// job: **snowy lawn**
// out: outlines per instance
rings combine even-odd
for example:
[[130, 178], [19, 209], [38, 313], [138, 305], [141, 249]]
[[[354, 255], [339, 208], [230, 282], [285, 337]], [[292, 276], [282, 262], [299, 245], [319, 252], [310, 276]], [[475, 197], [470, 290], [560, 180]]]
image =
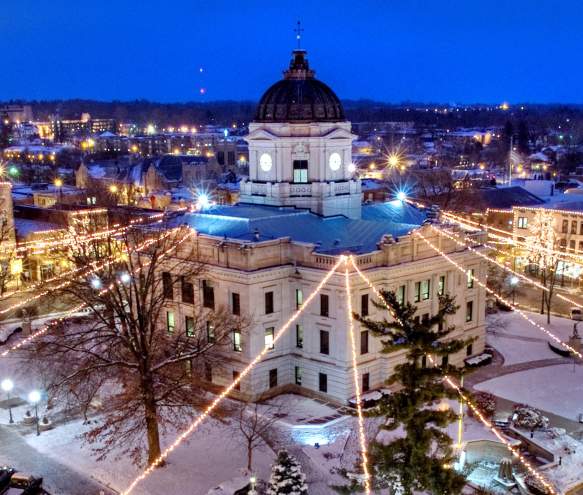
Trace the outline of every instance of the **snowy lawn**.
[[[506, 328], [498, 328], [493, 332], [489, 331], [486, 336], [486, 341], [503, 355], [505, 365], [546, 359], [559, 358], [559, 355], [550, 350], [547, 343], [551, 340], [549, 336], [529, 323], [525, 319], [515, 312], [507, 313], [501, 313], [487, 316], [489, 322], [497, 318], [506, 323]], [[568, 338], [572, 334], [574, 321], [566, 318], [551, 316], [551, 324], [547, 325], [546, 316], [536, 313], [526, 312], [530, 318], [558, 336], [562, 340], [568, 343]], [[583, 333], [583, 322], [579, 333]], [[555, 344], [560, 347], [559, 343]]]
[[573, 364], [560, 365], [540, 368], [509, 374], [483, 382], [475, 386], [476, 390], [486, 391], [498, 396], [512, 401], [525, 403], [540, 409], [545, 410], [571, 420], [577, 420], [578, 414], [583, 412], [583, 366], [577, 365], [574, 369]]
[[[145, 495], [174, 494], [180, 493], [205, 494], [211, 489], [223, 482], [242, 475], [242, 470], [246, 465], [246, 450], [230, 428], [215, 420], [209, 418], [191, 437], [189, 443], [181, 445], [169, 457], [166, 467], [158, 469], [145, 481], [137, 487], [136, 494]], [[87, 474], [118, 491], [122, 491], [141, 471], [125, 457], [118, 459], [111, 457], [99, 463], [91, 455], [89, 447], [76, 438], [87, 427], [82, 425], [81, 421], [76, 421], [43, 433], [38, 437], [30, 435], [25, 438], [27, 442], [36, 449], [80, 472]], [[259, 478], [268, 479], [271, 464], [276, 455], [268, 448], [258, 448], [254, 453], [254, 467]], [[164, 437], [164, 445], [169, 444], [174, 438]]]

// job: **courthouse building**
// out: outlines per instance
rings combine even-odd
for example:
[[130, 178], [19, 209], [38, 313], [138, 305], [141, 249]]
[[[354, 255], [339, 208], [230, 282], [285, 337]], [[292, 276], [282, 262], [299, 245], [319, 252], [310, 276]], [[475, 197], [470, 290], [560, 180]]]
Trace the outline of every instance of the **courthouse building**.
[[[187, 317], [195, 311], [193, 301], [211, 310], [222, 306], [250, 318], [252, 324], [241, 334], [233, 332], [229, 349], [225, 349], [227, 363], [219, 369], [207, 370], [207, 379], [220, 386], [228, 384], [266, 345], [270, 349], [264, 359], [241, 381], [240, 394], [252, 398], [289, 391], [325, 397], [342, 403], [354, 396], [351, 347], [343, 266], [329, 281], [318, 296], [273, 347], [272, 342], [279, 329], [302, 304], [342, 254], [354, 255], [358, 267], [379, 287], [394, 290], [400, 298], [416, 305], [421, 319], [438, 311], [438, 294], [444, 292], [454, 295], [461, 309], [447, 322], [457, 328], [453, 336], [476, 337], [476, 342], [448, 360], [459, 365], [468, 356], [483, 352], [485, 329], [485, 293], [470, 276], [486, 279], [485, 261], [436, 233], [428, 224], [427, 211], [400, 200], [363, 205], [360, 180], [355, 176], [351, 160], [353, 135], [340, 100], [328, 86], [316, 79], [303, 50], [295, 50], [285, 76], [264, 92], [246, 138], [249, 144], [249, 179], [241, 184], [240, 203], [232, 206], [214, 206], [202, 211], [180, 215], [176, 221], [197, 230], [192, 241], [208, 265], [204, 280], [188, 281], [195, 286], [195, 299], [183, 302], [177, 289], [168, 303], [165, 318], [177, 328], [188, 324]], [[404, 351], [383, 355], [380, 341], [355, 323], [359, 378], [364, 391], [382, 387], [394, 366], [404, 360]], [[352, 304], [355, 311], [375, 317], [383, 316], [373, 305], [374, 294], [353, 269], [350, 274]], [[445, 251], [471, 275], [462, 274], [414, 234], [417, 230]]]

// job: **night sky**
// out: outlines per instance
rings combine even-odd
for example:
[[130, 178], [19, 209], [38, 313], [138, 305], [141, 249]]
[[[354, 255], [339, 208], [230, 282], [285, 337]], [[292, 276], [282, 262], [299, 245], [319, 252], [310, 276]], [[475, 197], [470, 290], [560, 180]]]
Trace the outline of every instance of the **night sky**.
[[492, 0], [426, 1], [401, 0], [319, 0], [303, 1], [207, 0], [99, 0], [2, 0], [0, 11], [0, 53], [3, 69], [0, 75], [0, 101], [13, 98], [44, 99], [81, 97], [104, 100], [145, 98], [164, 102], [230, 99], [258, 99], [265, 88], [280, 78], [295, 44], [294, 25], [299, 18], [305, 29], [302, 42], [318, 78], [328, 83], [342, 99], [366, 98], [389, 102], [418, 101], [450, 103], [489, 102], [583, 102], [583, 4], [576, 0]]

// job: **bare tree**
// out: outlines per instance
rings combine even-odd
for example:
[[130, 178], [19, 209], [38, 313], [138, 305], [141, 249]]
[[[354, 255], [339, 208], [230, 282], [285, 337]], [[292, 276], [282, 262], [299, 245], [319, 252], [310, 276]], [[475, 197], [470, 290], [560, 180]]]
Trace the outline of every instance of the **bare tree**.
[[229, 411], [232, 429], [241, 436], [247, 451], [247, 470], [252, 471], [253, 453], [255, 449], [263, 445], [267, 445], [269, 437], [273, 429], [274, 423], [281, 417], [282, 411], [282, 405], [276, 402], [272, 403], [265, 403], [244, 401], [234, 404]]
[[232, 330], [244, 330], [245, 322], [224, 307], [206, 308], [196, 287], [205, 272], [205, 266], [192, 241], [193, 231], [184, 227], [142, 227], [128, 229], [114, 239], [79, 243], [70, 248], [70, 261], [75, 267], [94, 266], [101, 267], [94, 273], [74, 280], [62, 293], [93, 310], [95, 316], [77, 324], [65, 322], [30, 350], [35, 364], [50, 370], [51, 380], [47, 389], [54, 403], [61, 400], [79, 407], [85, 413], [95, 398], [100, 397], [102, 420], [84, 435], [100, 460], [115, 450], [121, 454], [129, 454], [134, 462], [139, 463], [146, 450], [149, 465], [161, 454], [160, 437], [166, 430], [184, 428], [207, 402], [203, 377], [210, 366], [219, 366], [224, 359], [222, 349], [230, 343]]

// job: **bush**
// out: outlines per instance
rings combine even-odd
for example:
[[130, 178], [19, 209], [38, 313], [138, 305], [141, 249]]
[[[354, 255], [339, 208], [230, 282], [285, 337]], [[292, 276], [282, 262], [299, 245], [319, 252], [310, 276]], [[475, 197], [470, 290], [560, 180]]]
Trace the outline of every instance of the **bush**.
[[541, 413], [542, 412], [535, 408], [524, 404], [517, 404], [514, 408], [514, 412], [513, 421], [515, 426], [526, 429], [545, 428], [549, 425], [549, 419]]
[[[489, 393], [485, 392], [478, 392], [474, 394], [474, 402], [481, 414], [490, 419], [494, 414], [496, 410], [496, 400], [495, 396]], [[471, 415], [473, 415], [473, 411], [470, 407], [467, 412]]]

